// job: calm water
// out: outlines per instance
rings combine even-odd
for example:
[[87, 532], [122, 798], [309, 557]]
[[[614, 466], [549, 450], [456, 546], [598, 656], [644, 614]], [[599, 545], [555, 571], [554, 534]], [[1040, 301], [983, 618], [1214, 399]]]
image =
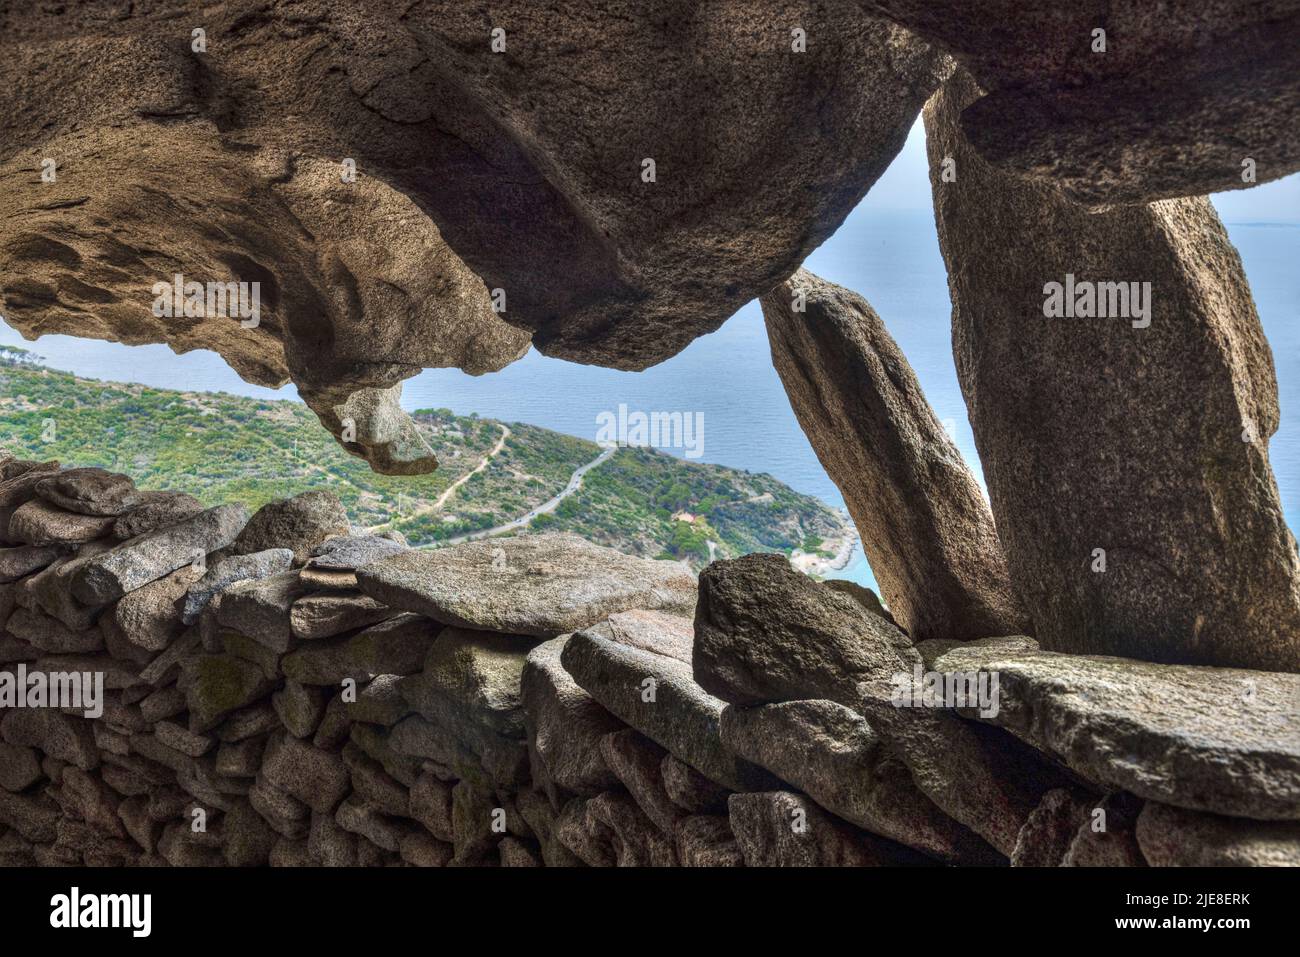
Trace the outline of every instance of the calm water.
[[[751, 302], [714, 334], [700, 338], [676, 357], [640, 374], [566, 363], [533, 353], [497, 374], [474, 378], [455, 370], [428, 370], [405, 384], [404, 407], [439, 407], [511, 421], [521, 421], [594, 439], [597, 415], [626, 403], [630, 410], [703, 412], [703, 461], [771, 474], [796, 489], [841, 507], [843, 502], [799, 428], [772, 364], [759, 307]], [[862, 293], [874, 306], [909, 359], [940, 419], [953, 421], [958, 446], [973, 469], [979, 469], [951, 354], [950, 309], [945, 273], [930, 211], [881, 209], [869, 198], [853, 213], [835, 236], [809, 258], [807, 266], [823, 277]], [[1273, 348], [1281, 396], [1282, 424], [1271, 445], [1271, 457], [1292, 529], [1300, 527], [1300, 328], [1296, 309], [1300, 301], [1300, 223], [1266, 224], [1228, 221], [1229, 232], [1243, 258], [1266, 333]], [[45, 357], [49, 365], [92, 378], [139, 382], [161, 388], [224, 391], [265, 398], [296, 398], [292, 386], [278, 392], [245, 384], [214, 354], [202, 351], [176, 357], [164, 346], [130, 347], [58, 336], [45, 337], [32, 347], [7, 326], [0, 325], [0, 343], [29, 346]], [[872, 585], [870, 571], [859, 552], [843, 576]]]

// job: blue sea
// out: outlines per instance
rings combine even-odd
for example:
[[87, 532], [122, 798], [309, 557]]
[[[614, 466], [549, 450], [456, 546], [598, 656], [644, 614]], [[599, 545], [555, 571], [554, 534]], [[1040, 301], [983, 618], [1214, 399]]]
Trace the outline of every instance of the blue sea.
[[[594, 440], [598, 415], [626, 404], [630, 410], [703, 413], [703, 461], [768, 473], [796, 489], [839, 507], [844, 503], [799, 428], [772, 363], [759, 307], [751, 302], [713, 334], [702, 337], [672, 359], [638, 374], [550, 360], [534, 351], [499, 373], [474, 378], [456, 370], [428, 370], [404, 384], [405, 408], [444, 408], [510, 421], [522, 421]], [[951, 355], [949, 294], [929, 204], [922, 145], [915, 131], [902, 155], [835, 235], [809, 257], [808, 268], [827, 279], [862, 293], [873, 305], [912, 364], [939, 418], [953, 423], [958, 447], [978, 475], [979, 466]], [[1252, 190], [1214, 198], [1244, 262], [1264, 328], [1274, 353], [1281, 398], [1282, 426], [1271, 442], [1271, 458], [1291, 528], [1300, 527], [1300, 255], [1299, 175]], [[160, 388], [223, 391], [265, 398], [297, 398], [291, 386], [277, 392], [244, 383], [212, 352], [175, 356], [164, 346], [133, 347], [50, 335], [34, 346], [0, 323], [0, 344], [23, 345], [45, 357], [46, 364], [97, 379], [139, 382]], [[869, 567], [859, 552], [840, 575], [873, 586]], [[894, 205], [901, 199], [913, 201], [912, 207]]]

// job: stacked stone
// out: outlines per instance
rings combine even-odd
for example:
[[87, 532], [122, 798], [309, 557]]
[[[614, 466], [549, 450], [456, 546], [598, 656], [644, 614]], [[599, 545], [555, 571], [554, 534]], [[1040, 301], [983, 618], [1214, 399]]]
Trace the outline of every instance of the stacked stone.
[[[1009, 636], [964, 642], [936, 639], [912, 644], [880, 611], [872, 596], [814, 583], [778, 556], [752, 555], [709, 566], [702, 574], [693, 654], [694, 676], [701, 686], [728, 703], [721, 714], [721, 742], [737, 756], [765, 768], [813, 798], [826, 810], [867, 830], [953, 863], [972, 862], [990, 849], [1015, 866], [1300, 865], [1300, 674], [1152, 663], [1121, 658], [1044, 652], [1031, 637]], [[961, 678], [981, 675], [998, 680], [998, 695], [988, 701], [952, 700], [941, 689], [967, 687]]]
[[[5, 702], [0, 711], [0, 861], [6, 864], [668, 866], [995, 864], [1300, 864], [1300, 676], [1043, 653], [1029, 637], [912, 643], [868, 590], [813, 582], [776, 555], [714, 563], [698, 582], [682, 564], [634, 558], [567, 535], [526, 536], [424, 551], [350, 527], [338, 499], [317, 491], [265, 506], [249, 519], [239, 505], [205, 509], [189, 496], [138, 491], [124, 475], [3, 459], [0, 474], [0, 671], [102, 673], [105, 684], [102, 714]], [[1001, 708], [897, 707], [916, 674], [998, 673]]]

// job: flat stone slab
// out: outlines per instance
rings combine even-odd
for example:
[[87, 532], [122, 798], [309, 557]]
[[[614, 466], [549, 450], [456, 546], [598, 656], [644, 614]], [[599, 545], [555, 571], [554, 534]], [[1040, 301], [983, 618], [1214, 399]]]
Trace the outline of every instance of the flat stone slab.
[[311, 556], [305, 568], [323, 572], [352, 572], [373, 562], [408, 550], [406, 546], [386, 537], [375, 535], [339, 535], [325, 540], [311, 550]]
[[18, 507], [10, 518], [7, 535], [10, 539], [32, 545], [80, 544], [94, 540], [109, 533], [114, 522], [112, 517], [90, 516], [68, 511], [41, 499], [34, 499]]
[[112, 530], [113, 537], [119, 540], [126, 540], [187, 519], [203, 511], [203, 505], [194, 497], [185, 493], [166, 491], [147, 491], [139, 493], [139, 503], [116, 520]]
[[1005, 653], [994, 647], [952, 649], [935, 660], [934, 670], [946, 673], [984, 671], [998, 674], [1000, 701], [997, 715], [983, 718], [1058, 759], [1090, 781], [1179, 807], [1262, 820], [1300, 819], [1300, 675], [1207, 667], [1155, 664], [1110, 657], [1069, 655], [1049, 652]]
[[140, 501], [140, 493], [136, 490], [133, 480], [126, 475], [92, 467], [67, 469], [41, 481], [34, 488], [38, 496], [60, 508], [90, 516], [115, 517], [124, 513]]
[[419, 613], [446, 624], [498, 632], [548, 637], [586, 628], [618, 612], [636, 609], [671, 611], [689, 617], [694, 611], [696, 578], [683, 564], [638, 558], [592, 544], [573, 534], [524, 536], [469, 543], [436, 550], [411, 550], [358, 569], [358, 582], [363, 592], [394, 608]]
[[247, 520], [248, 513], [241, 504], [217, 506], [176, 524], [155, 530], [125, 542], [89, 560], [79, 568], [72, 582], [72, 591], [77, 599], [88, 605], [106, 604], [193, 561], [200, 554], [204, 555], [231, 544]]

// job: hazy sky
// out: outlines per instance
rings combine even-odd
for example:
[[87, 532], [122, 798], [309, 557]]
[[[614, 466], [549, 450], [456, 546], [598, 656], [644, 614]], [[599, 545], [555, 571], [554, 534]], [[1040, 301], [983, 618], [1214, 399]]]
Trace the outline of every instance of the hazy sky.
[[[910, 133], [903, 150], [872, 189], [864, 202], [875, 209], [931, 209], [931, 197], [922, 120], [918, 118]], [[1300, 174], [1293, 174], [1282, 179], [1245, 189], [1214, 194], [1213, 201], [1222, 219], [1229, 222], [1300, 221]]]

